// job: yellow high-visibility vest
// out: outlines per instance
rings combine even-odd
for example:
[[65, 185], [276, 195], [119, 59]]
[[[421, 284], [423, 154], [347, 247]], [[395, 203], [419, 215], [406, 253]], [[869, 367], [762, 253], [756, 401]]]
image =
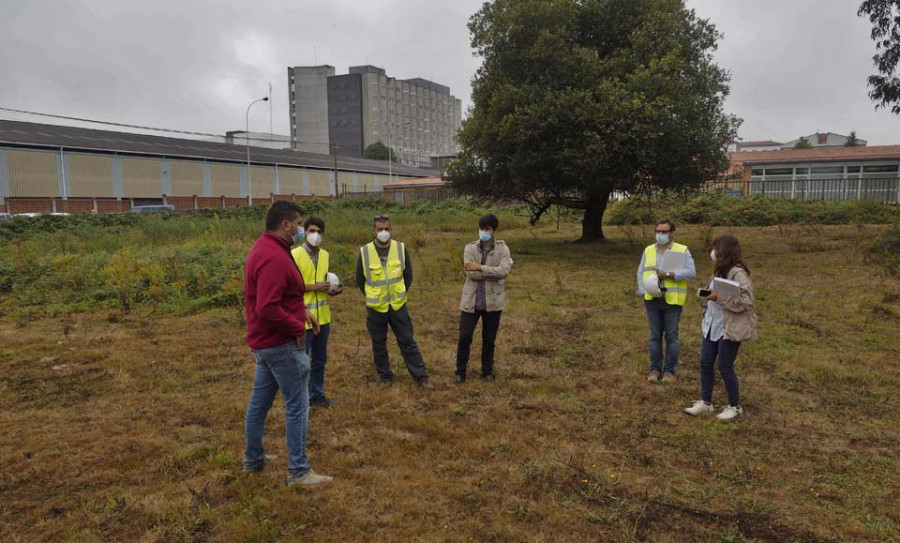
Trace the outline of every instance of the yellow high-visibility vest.
[[[292, 250], [292, 255], [306, 285], [327, 281], [326, 277], [329, 270], [329, 253], [324, 250], [319, 250], [316, 264], [315, 265], [304, 247], [300, 245]], [[330, 323], [330, 310], [327, 293], [325, 292], [307, 290], [304, 294], [304, 302], [307, 311], [315, 315], [319, 324], [324, 325]], [[305, 329], [309, 330], [313, 327], [307, 322]]]
[[[676, 281], [667, 277], [663, 282], [665, 289], [665, 302], [672, 305], [684, 306], [687, 298], [687, 280]], [[646, 247], [645, 252], [645, 261], [643, 269], [642, 278], [645, 281], [648, 276], [657, 274], [657, 266], [656, 257], [657, 255], [656, 244]], [[687, 250], [687, 246], [673, 242], [671, 247], [667, 251], [679, 253], [685, 253]], [[645, 300], [653, 300], [652, 296], [645, 292]]]
[[405, 244], [391, 240], [386, 265], [387, 270], [383, 267], [374, 242], [361, 247], [361, 255], [365, 277], [365, 286], [366, 306], [376, 311], [386, 313], [390, 307], [398, 311], [406, 302], [407, 296], [403, 273], [406, 267], [405, 254]]

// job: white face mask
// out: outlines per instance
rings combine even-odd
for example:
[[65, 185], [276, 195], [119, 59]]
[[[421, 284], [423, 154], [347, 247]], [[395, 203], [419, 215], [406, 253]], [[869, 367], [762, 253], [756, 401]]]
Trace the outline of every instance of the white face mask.
[[710, 253], [710, 257], [714, 263], [717, 259], [715, 250], [713, 249]]
[[382, 243], [386, 243], [390, 240], [391, 236], [390, 231], [388, 230], [381, 230], [383, 231], [379, 231], [376, 235], [376, 238]]
[[312, 247], [317, 247], [321, 244], [322, 240], [322, 235], [318, 232], [312, 232], [306, 236], [306, 242]]

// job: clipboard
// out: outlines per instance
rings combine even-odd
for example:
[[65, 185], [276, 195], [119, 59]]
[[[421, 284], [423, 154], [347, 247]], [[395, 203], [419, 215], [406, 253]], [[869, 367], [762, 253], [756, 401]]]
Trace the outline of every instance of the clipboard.
[[668, 250], [661, 255], [661, 260], [658, 268], [663, 271], [670, 272], [678, 272], [684, 269], [686, 260], [687, 253], [675, 252]]
[[731, 297], [738, 296], [741, 291], [740, 283], [723, 278], [715, 277], [712, 282], [712, 289], [718, 292], [721, 297]]

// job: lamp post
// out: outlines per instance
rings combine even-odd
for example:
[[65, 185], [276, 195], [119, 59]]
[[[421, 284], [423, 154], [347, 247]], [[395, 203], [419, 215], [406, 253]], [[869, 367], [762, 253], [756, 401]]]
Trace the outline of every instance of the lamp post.
[[249, 113], [250, 109], [255, 103], [268, 101], [269, 97], [268, 96], [255, 100], [248, 105], [245, 117], [245, 133], [246, 139], [247, 161], [248, 198], [249, 204], [252, 207], [252, 188], [251, 171], [250, 158]]

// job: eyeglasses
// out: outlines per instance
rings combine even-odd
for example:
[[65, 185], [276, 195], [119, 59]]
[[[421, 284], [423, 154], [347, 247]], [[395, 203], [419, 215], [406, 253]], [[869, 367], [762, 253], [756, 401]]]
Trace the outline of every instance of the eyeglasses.
[[656, 230], [655, 232], [659, 234], [668, 234], [672, 231], [668, 230]]
[[376, 215], [374, 218], [374, 220], [379, 222], [384, 221], [389, 221], [390, 219], [388, 215]]

